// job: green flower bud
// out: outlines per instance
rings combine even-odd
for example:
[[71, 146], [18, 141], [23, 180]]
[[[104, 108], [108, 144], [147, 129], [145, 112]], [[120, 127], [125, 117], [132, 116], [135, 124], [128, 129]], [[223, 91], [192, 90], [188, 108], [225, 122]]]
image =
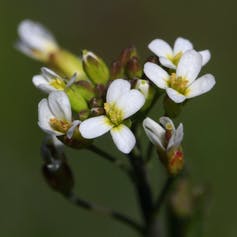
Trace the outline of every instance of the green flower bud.
[[56, 70], [59, 74], [61, 74], [66, 77], [69, 78], [75, 73], [77, 73], [77, 77], [76, 80], [88, 80], [87, 76], [84, 71], [83, 69], [82, 62], [80, 58], [65, 50], [59, 50], [53, 54], [51, 54], [49, 61], [50, 66]]
[[130, 59], [134, 57], [138, 57], [138, 54], [136, 49], [135, 46], [131, 46], [126, 48], [121, 52], [119, 59], [120, 63], [121, 63], [122, 67], [126, 67], [127, 64]]
[[109, 70], [107, 66], [103, 60], [92, 52], [85, 50], [83, 50], [82, 55], [83, 66], [84, 70], [91, 81], [96, 84], [106, 84], [108, 81], [110, 76], [109, 74]]
[[69, 99], [71, 106], [72, 110], [78, 113], [83, 110], [89, 109], [88, 108], [88, 106], [85, 100], [81, 95], [80, 93], [75, 86], [73, 86], [65, 88], [65, 92], [67, 95]]

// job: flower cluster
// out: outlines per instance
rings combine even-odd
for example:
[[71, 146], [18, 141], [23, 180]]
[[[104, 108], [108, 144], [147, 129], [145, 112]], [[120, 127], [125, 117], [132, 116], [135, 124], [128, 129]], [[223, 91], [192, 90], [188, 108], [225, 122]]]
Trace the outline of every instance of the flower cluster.
[[[183, 127], [181, 123], [176, 130], [171, 118], [161, 116], [159, 124], [146, 116], [156, 97], [156, 86], [165, 91], [170, 99], [175, 103], [182, 103], [187, 99], [203, 94], [212, 89], [215, 84], [215, 79], [213, 75], [207, 74], [198, 78], [201, 69], [209, 61], [211, 56], [209, 50], [195, 51], [191, 42], [183, 38], [178, 38], [175, 42], [173, 50], [164, 40], [154, 39], [147, 47], [160, 59], [158, 63], [147, 61], [143, 67], [134, 46], [127, 48], [122, 53], [112, 64], [109, 69], [103, 59], [92, 52], [83, 49], [81, 57], [77, 57], [59, 46], [51, 33], [40, 24], [25, 19], [20, 25], [18, 30], [20, 38], [17, 46], [20, 51], [53, 67], [55, 72], [45, 67], [41, 68], [41, 74], [33, 77], [33, 84], [43, 92], [49, 94], [48, 99], [41, 99], [38, 108], [38, 123], [41, 129], [47, 133], [56, 136], [65, 144], [90, 144], [91, 140], [109, 132], [117, 148], [123, 153], [130, 153], [135, 146], [137, 137], [133, 133], [133, 123], [139, 124], [143, 119], [143, 126], [146, 134], [156, 148], [162, 162], [171, 174], [177, 174], [183, 167], [183, 152], [181, 144], [183, 137]], [[138, 116], [133, 115], [139, 111]]]

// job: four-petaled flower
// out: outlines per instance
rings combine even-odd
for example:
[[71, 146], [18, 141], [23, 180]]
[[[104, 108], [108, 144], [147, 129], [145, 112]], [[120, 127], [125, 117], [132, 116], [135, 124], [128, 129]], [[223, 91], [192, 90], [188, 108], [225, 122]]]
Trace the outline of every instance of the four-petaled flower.
[[46, 93], [49, 93], [55, 91], [62, 91], [65, 89], [66, 85], [65, 81], [61, 77], [51, 70], [47, 68], [43, 67], [42, 69], [41, 67], [41, 75], [35, 75], [33, 78], [33, 83], [37, 88]]
[[55, 135], [58, 136], [64, 135], [66, 134], [68, 138], [71, 138], [76, 127], [79, 125], [80, 121], [76, 120], [72, 121], [72, 115], [71, 106], [68, 98], [66, 94], [62, 91], [56, 91], [50, 93], [48, 99], [42, 99], [39, 104], [38, 107], [38, 124], [42, 130], [49, 134]]
[[177, 103], [181, 103], [187, 98], [191, 98], [205, 93], [212, 89], [215, 84], [215, 80], [214, 76], [210, 74], [206, 74], [200, 78], [196, 79], [202, 67], [202, 58], [200, 54], [194, 50], [188, 50], [181, 58], [177, 67], [176, 72], [169, 74], [163, 69], [159, 66], [151, 62], [147, 62], [144, 66], [144, 71], [147, 77], [157, 86], [162, 89], [165, 89], [170, 99]]
[[131, 89], [131, 85], [128, 81], [121, 79], [115, 79], [110, 85], [107, 92], [106, 99], [106, 103], [104, 103], [104, 107], [106, 115], [99, 116], [87, 119], [80, 124], [79, 129], [81, 134], [84, 138], [91, 139], [102, 135], [109, 131], [115, 144], [120, 151], [124, 153], [128, 153], [132, 150], [135, 145], [136, 140], [134, 135], [128, 127], [123, 123], [127, 118], [134, 114], [143, 106], [145, 102], [145, 98], [139, 91], [135, 89]]
[[[168, 43], [161, 39], [156, 39], [151, 42], [148, 46], [149, 49], [155, 54], [159, 57], [159, 60], [162, 65], [168, 68], [172, 69], [176, 69], [180, 59], [185, 52], [189, 50], [193, 49], [193, 47], [192, 43], [188, 40], [181, 37], [180, 37], [178, 38], [177, 38], [174, 44], [174, 48], [172, 49], [170, 45]], [[202, 66], [204, 66], [210, 59], [211, 55], [209, 50], [202, 50], [204, 51], [199, 51], [202, 57]]]
[[20, 23], [20, 24], [18, 28], [18, 32], [20, 39], [17, 43], [16, 46], [21, 52], [33, 58], [44, 61], [47, 61], [48, 58], [50, 53], [53, 53], [58, 50], [58, 45], [54, 37], [45, 27], [38, 23], [30, 20], [25, 20]]

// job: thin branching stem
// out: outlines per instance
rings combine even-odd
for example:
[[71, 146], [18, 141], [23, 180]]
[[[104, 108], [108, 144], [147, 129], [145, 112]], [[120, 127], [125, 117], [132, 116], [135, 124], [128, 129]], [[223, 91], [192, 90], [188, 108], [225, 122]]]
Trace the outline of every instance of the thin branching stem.
[[110, 217], [122, 223], [127, 225], [140, 233], [143, 233], [143, 229], [142, 225], [137, 222], [130, 217], [127, 216], [121, 213], [105, 207], [99, 206], [96, 204], [81, 198], [77, 196], [73, 193], [69, 193], [71, 194], [65, 194], [64, 197], [72, 203], [79, 207], [80, 207], [84, 209], [101, 215]]

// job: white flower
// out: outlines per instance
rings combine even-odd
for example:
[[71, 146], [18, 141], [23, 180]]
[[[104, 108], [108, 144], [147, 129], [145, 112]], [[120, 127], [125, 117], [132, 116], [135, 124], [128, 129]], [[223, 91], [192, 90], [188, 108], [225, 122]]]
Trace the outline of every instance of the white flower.
[[73, 134], [74, 130], [78, 125], [80, 122], [76, 120], [72, 122], [72, 115], [71, 106], [68, 98], [66, 94], [62, 91], [55, 91], [57, 92], [53, 92], [49, 95], [48, 99], [42, 99], [39, 104], [38, 107], [38, 124], [42, 130], [49, 134], [60, 136], [66, 134], [68, 138], [71, 138]]
[[41, 75], [38, 75], [34, 76], [32, 81], [35, 86], [42, 91], [46, 93], [50, 93], [51, 92], [60, 90], [62, 91], [65, 89], [66, 85], [65, 81], [58, 75], [50, 69], [44, 67], [42, 68], [41, 69]]
[[180, 146], [183, 139], [183, 126], [181, 123], [176, 130], [175, 127], [171, 119], [167, 117], [161, 117], [160, 120], [160, 124], [149, 118], [146, 118], [143, 122], [143, 126], [146, 134], [151, 142], [157, 147], [158, 151], [164, 152], [168, 152], [171, 150], [176, 149]]
[[[151, 42], [148, 46], [149, 49], [155, 54], [159, 57], [159, 60], [162, 65], [168, 68], [175, 69], [176, 69], [180, 59], [185, 52], [189, 50], [193, 49], [193, 47], [192, 43], [188, 40], [181, 37], [180, 37], [178, 38], [177, 38], [174, 44], [174, 48], [172, 49], [170, 45], [168, 43], [161, 39], [156, 39]], [[204, 65], [210, 60], [211, 56], [210, 51], [208, 50], [202, 50], [204, 51], [199, 51], [202, 57], [202, 65]]]
[[131, 89], [131, 85], [128, 81], [121, 79], [117, 79], [112, 82], [108, 89], [106, 99], [106, 103], [104, 104], [104, 108], [106, 112], [106, 115], [90, 118], [82, 122], [79, 127], [80, 132], [83, 137], [89, 139], [95, 138], [100, 136], [110, 131], [113, 140], [115, 144], [120, 151], [124, 153], [128, 153], [132, 150], [135, 145], [135, 137], [131, 131], [123, 122], [126, 119], [137, 112], [145, 103], [145, 99], [143, 95], [139, 91], [135, 89]]
[[38, 23], [30, 20], [24, 20], [19, 24], [18, 28], [18, 32], [20, 39], [17, 43], [16, 47], [22, 52], [28, 56], [39, 60], [46, 61], [48, 58], [49, 54], [54, 52], [58, 50], [58, 46], [54, 38], [54, 37], [45, 27]]
[[210, 74], [206, 74], [200, 78], [196, 79], [202, 67], [202, 60], [201, 55], [197, 52], [193, 50], [189, 50], [183, 55], [177, 67], [176, 73], [173, 73], [170, 75], [163, 69], [159, 66], [151, 62], [147, 62], [144, 67], [144, 71], [147, 77], [157, 86], [162, 89], [165, 89], [168, 95], [173, 101], [177, 103], [181, 103], [187, 98], [191, 98], [205, 93], [212, 89], [215, 84], [215, 80], [214, 76]]

